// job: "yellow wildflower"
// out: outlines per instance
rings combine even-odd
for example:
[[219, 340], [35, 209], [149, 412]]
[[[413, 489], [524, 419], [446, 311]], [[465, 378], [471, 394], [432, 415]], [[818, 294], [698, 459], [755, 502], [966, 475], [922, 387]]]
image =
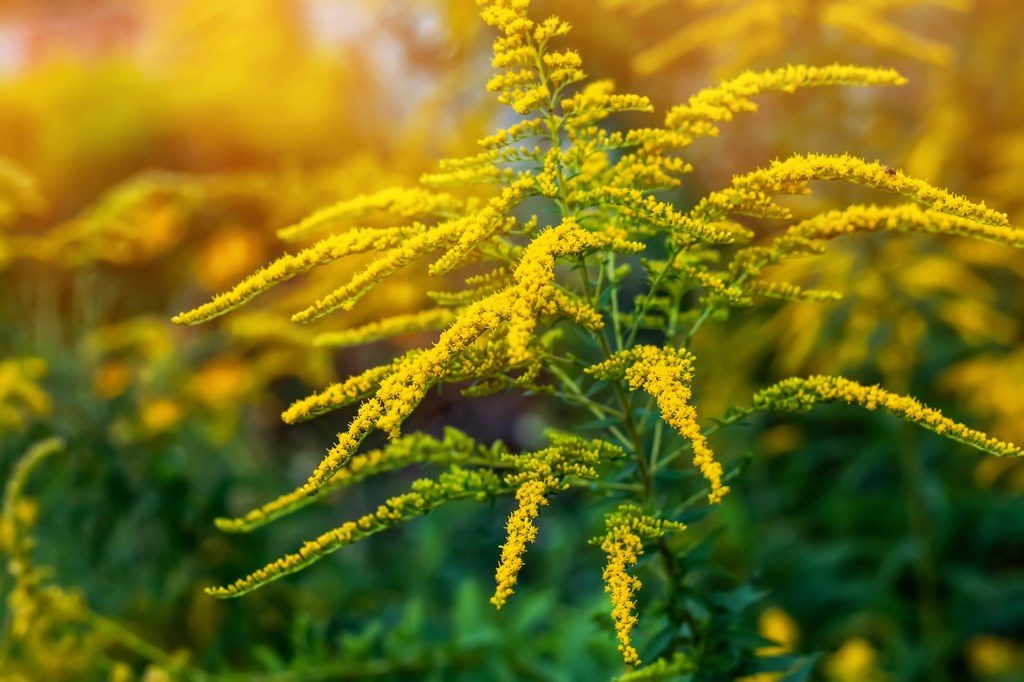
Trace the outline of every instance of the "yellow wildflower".
[[612, 616], [619, 641], [619, 649], [626, 664], [639, 665], [641, 661], [638, 653], [631, 643], [631, 632], [638, 619], [633, 613], [636, 606], [632, 595], [643, 585], [639, 579], [627, 573], [627, 569], [635, 564], [642, 553], [642, 541], [638, 536], [627, 530], [623, 530], [609, 534], [601, 544], [601, 549], [606, 553], [608, 560], [602, 576], [606, 584], [606, 591], [610, 594], [613, 607]]
[[255, 272], [231, 290], [216, 296], [208, 303], [174, 317], [173, 322], [180, 324], [196, 324], [224, 314], [242, 305], [254, 297], [277, 285], [313, 268], [333, 261], [345, 256], [398, 245], [414, 231], [414, 228], [354, 229], [337, 235], [333, 235], [293, 255], [282, 256], [266, 267]]
[[643, 390], [654, 397], [662, 415], [662, 419], [690, 441], [694, 455], [693, 461], [710, 485], [709, 502], [718, 503], [730, 489], [722, 483], [723, 468], [715, 458], [699, 426], [695, 408], [688, 403], [692, 394], [690, 386], [693, 376], [693, 356], [688, 351], [650, 346], [637, 346], [631, 349], [617, 353], [605, 362], [587, 368], [586, 372], [601, 378], [625, 378], [631, 390]]
[[714, 87], [703, 90], [689, 98], [687, 104], [674, 107], [666, 114], [665, 127], [692, 136], [716, 136], [719, 131], [715, 123], [731, 120], [736, 113], [757, 111], [757, 105], [749, 98], [770, 91], [793, 92], [798, 88], [838, 85], [854, 86], [901, 85], [908, 82], [894, 70], [835, 64], [827, 67], [816, 67], [799, 65], [759, 72], [747, 71]]
[[519, 572], [523, 565], [522, 555], [526, 552], [526, 545], [535, 541], [538, 530], [533, 522], [538, 516], [540, 507], [548, 504], [545, 494], [557, 484], [557, 479], [551, 477], [546, 480], [529, 480], [522, 484], [516, 492], [517, 508], [510, 516], [506, 525], [507, 539], [502, 548], [501, 556], [496, 572], [496, 590], [490, 600], [499, 610], [512, 594]]
[[733, 193], [746, 191], [753, 192], [796, 194], [806, 193], [807, 183], [812, 180], [843, 180], [893, 192], [905, 196], [925, 205], [935, 211], [995, 226], [1007, 226], [1008, 220], [1004, 213], [987, 208], [984, 203], [972, 203], [965, 198], [906, 175], [877, 162], [870, 162], [848, 155], [796, 154], [783, 161], [775, 161], [767, 168], [734, 177], [732, 184]]
[[348, 545], [419, 515], [424, 514], [452, 500], [470, 498], [484, 500], [499, 492], [499, 481], [493, 473], [485, 470], [468, 471], [454, 466], [436, 480], [422, 479], [413, 483], [410, 492], [390, 498], [375, 511], [348, 522], [307, 542], [296, 552], [282, 557], [227, 586], [206, 588], [206, 592], [214, 597], [227, 598], [240, 596], [270, 582], [302, 569], [328, 554]]
[[632, 665], [640, 665], [639, 653], [631, 644], [631, 633], [638, 620], [633, 613], [635, 608], [634, 595], [642, 585], [641, 581], [627, 572], [638, 560], [643, 553], [643, 539], [654, 539], [662, 537], [668, 532], [685, 530], [684, 524], [654, 518], [646, 514], [636, 505], [624, 504], [605, 516], [606, 534], [591, 541], [599, 543], [608, 558], [603, 574], [606, 592], [610, 594], [613, 609], [612, 614], [621, 653], [626, 663]]
[[313, 345], [319, 347], [347, 347], [360, 345], [403, 334], [440, 330], [456, 319], [457, 311], [446, 308], [436, 308], [419, 312], [388, 317], [356, 328], [333, 332], [319, 333], [313, 340]]
[[462, 211], [463, 203], [451, 194], [434, 192], [420, 188], [389, 188], [376, 192], [345, 200], [319, 210], [292, 226], [281, 229], [277, 234], [282, 240], [295, 241], [332, 228], [340, 224], [361, 220], [379, 213], [386, 213], [408, 218], [450, 218]]
[[940, 411], [927, 407], [912, 397], [893, 394], [878, 386], [865, 386], [842, 377], [816, 375], [806, 378], [793, 378], [784, 380], [760, 391], [755, 395], [753, 403], [757, 409], [778, 409], [792, 411], [806, 411], [818, 402], [842, 401], [859, 405], [869, 410], [883, 409], [906, 421], [917, 424], [940, 435], [969, 445], [997, 456], [1014, 457], [1024, 456], [1024, 452], [1018, 446], [998, 439], [947, 418]]

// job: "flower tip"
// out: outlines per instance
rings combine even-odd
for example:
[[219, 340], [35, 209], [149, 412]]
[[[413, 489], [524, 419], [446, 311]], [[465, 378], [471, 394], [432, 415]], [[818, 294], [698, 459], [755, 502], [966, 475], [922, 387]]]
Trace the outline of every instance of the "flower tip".
[[709, 503], [712, 504], [719, 504], [730, 491], [730, 486], [723, 486], [719, 488], [711, 491], [708, 495]]
[[[214, 526], [219, 530], [226, 532], [235, 532], [237, 529], [237, 525], [233, 519], [225, 517], [218, 517], [214, 519]], [[211, 588], [207, 588], [208, 592]]]

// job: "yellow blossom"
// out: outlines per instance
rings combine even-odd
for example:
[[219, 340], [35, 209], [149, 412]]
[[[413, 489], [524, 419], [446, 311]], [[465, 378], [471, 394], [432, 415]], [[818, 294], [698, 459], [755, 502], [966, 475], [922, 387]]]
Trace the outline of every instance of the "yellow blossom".
[[693, 461], [710, 485], [709, 502], [718, 503], [730, 489], [722, 483], [723, 468], [715, 458], [699, 426], [695, 408], [689, 404], [693, 374], [693, 356], [688, 351], [676, 349], [651, 346], [637, 346], [613, 355], [609, 360], [587, 368], [586, 372], [601, 378], [612, 379], [618, 377], [625, 378], [631, 390], [643, 390], [654, 397], [662, 415], [662, 419], [690, 441], [694, 455]]
[[1024, 453], [1018, 446], [1000, 440], [947, 418], [940, 411], [927, 407], [912, 397], [893, 394], [878, 386], [865, 386], [842, 377], [816, 375], [806, 378], [793, 378], [784, 380], [760, 391], [755, 395], [753, 403], [757, 409], [778, 409], [792, 411], [806, 411], [819, 402], [841, 401], [859, 405], [869, 410], [883, 409], [906, 421], [917, 424], [940, 435], [969, 445], [994, 455], [1009, 457], [1021, 457]]
[[174, 317], [173, 322], [180, 324], [196, 324], [224, 314], [242, 305], [254, 297], [277, 285], [313, 268], [352, 254], [394, 246], [402, 242], [415, 228], [360, 229], [356, 228], [327, 238], [293, 255], [282, 256], [266, 267], [255, 272], [231, 290], [218, 295], [210, 302]]
[[282, 557], [227, 586], [206, 588], [206, 592], [213, 596], [223, 598], [238, 597], [267, 583], [298, 571], [341, 548], [419, 515], [424, 514], [450, 501], [464, 498], [487, 499], [500, 491], [499, 482], [493, 473], [483, 470], [469, 471], [453, 466], [450, 471], [442, 475], [436, 480], [422, 479], [413, 483], [410, 492], [390, 498], [375, 511], [348, 522], [307, 542], [296, 552]]
[[603, 574], [606, 592], [610, 594], [612, 605], [612, 617], [619, 642], [619, 650], [627, 664], [639, 665], [641, 661], [638, 653], [631, 643], [631, 633], [638, 620], [634, 612], [636, 605], [633, 597], [642, 585], [640, 580], [628, 573], [628, 569], [634, 565], [643, 553], [643, 539], [654, 539], [662, 537], [665, 533], [685, 530], [684, 524], [654, 518], [646, 514], [636, 505], [624, 504], [605, 516], [606, 534], [591, 541], [598, 543], [606, 555], [607, 561]]
[[901, 85], [907, 81], [894, 70], [835, 64], [824, 67], [816, 67], [799, 65], [759, 72], [747, 71], [714, 87], [703, 90], [691, 97], [686, 104], [674, 107], [666, 114], [665, 127], [692, 136], [714, 136], [718, 134], [716, 123], [731, 120], [736, 113], [757, 111], [757, 105], [749, 98], [762, 93], [772, 91], [793, 92], [798, 88], [836, 85], [858, 86]]
[[350, 347], [408, 333], [441, 330], [456, 318], [457, 311], [446, 308], [436, 308], [419, 312], [388, 317], [356, 328], [318, 334], [313, 340], [313, 345], [319, 347]]
[[462, 202], [450, 194], [434, 192], [418, 188], [389, 188], [377, 192], [348, 199], [318, 210], [295, 225], [281, 229], [277, 233], [280, 238], [289, 241], [295, 241], [332, 228], [340, 224], [362, 220], [379, 213], [386, 213], [406, 218], [451, 218], [462, 210]]
[[548, 504], [545, 495], [558, 481], [552, 477], [545, 480], [529, 480], [522, 484], [516, 492], [517, 508], [508, 519], [506, 526], [507, 539], [502, 548], [501, 556], [496, 573], [497, 588], [490, 602], [500, 609], [511, 595], [523, 562], [522, 557], [526, 550], [526, 545], [535, 541], [538, 530], [533, 522], [538, 516], [540, 507]]

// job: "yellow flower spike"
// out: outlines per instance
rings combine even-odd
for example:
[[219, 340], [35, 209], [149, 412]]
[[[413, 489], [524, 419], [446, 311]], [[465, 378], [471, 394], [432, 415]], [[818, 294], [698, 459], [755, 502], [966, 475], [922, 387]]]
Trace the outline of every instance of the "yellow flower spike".
[[390, 214], [406, 218], [450, 218], [462, 212], [465, 203], [450, 194], [434, 192], [420, 188], [389, 188], [381, 191], [344, 200], [315, 212], [294, 225], [278, 230], [277, 236], [286, 241], [296, 241], [330, 229], [346, 222], [353, 222], [382, 213]]
[[848, 155], [796, 154], [783, 161], [775, 161], [767, 168], [734, 177], [731, 189], [740, 192], [779, 194], [805, 193], [807, 182], [814, 180], [842, 180], [888, 191], [905, 196], [935, 211], [995, 226], [1008, 226], [1008, 219], [1005, 214], [985, 207], [984, 202], [974, 203], [959, 195], [907, 176], [901, 172], [877, 162], [870, 162]]
[[350, 347], [369, 343], [404, 334], [440, 330], [456, 319], [457, 311], [447, 308], [434, 308], [415, 313], [392, 316], [352, 329], [318, 334], [313, 340], [313, 345], [317, 347]]
[[500, 148], [529, 137], [549, 134], [548, 123], [545, 118], [534, 118], [516, 123], [478, 141], [478, 145], [490, 149]]
[[562, 479], [569, 476], [585, 479], [596, 479], [598, 475], [595, 466], [603, 460], [621, 457], [625, 454], [620, 448], [602, 440], [589, 440], [568, 434], [550, 433], [552, 446], [536, 452], [517, 454], [504, 453], [499, 460], [516, 470], [504, 477], [504, 484], [516, 487], [517, 508], [511, 514], [506, 524], [507, 536], [496, 572], [496, 590], [490, 601], [500, 610], [513, 593], [527, 545], [536, 539], [537, 529], [533, 522], [538, 516], [540, 507], [548, 504], [547, 495], [569, 487]]
[[401, 424], [419, 403], [430, 388], [440, 380], [455, 357], [473, 344], [484, 334], [495, 329], [509, 314], [509, 293], [500, 292], [468, 307], [442, 334], [434, 346], [399, 364], [393, 373], [385, 377], [375, 398], [382, 404], [376, 419], [376, 427], [394, 437], [399, 434]]
[[619, 641], [619, 649], [626, 664], [637, 665], [641, 663], [638, 652], [631, 644], [631, 631], [639, 620], [633, 613], [635, 606], [633, 595], [643, 585], [639, 579], [628, 574], [627, 569], [635, 564], [642, 553], [642, 542], [640, 538], [627, 530], [608, 535], [601, 545], [601, 549], [607, 554], [607, 564], [601, 576], [606, 584], [606, 591], [610, 594], [613, 607], [612, 616]]
[[420, 182], [426, 186], [435, 187], [459, 187], [471, 185], [495, 185], [504, 183], [515, 177], [514, 171], [491, 164], [477, 164], [457, 167], [432, 173], [425, 173], [420, 176]]
[[504, 492], [497, 477], [488, 470], [466, 470], [454, 466], [436, 480], [422, 479], [413, 483], [410, 492], [389, 499], [374, 512], [360, 517], [305, 543], [296, 553], [288, 554], [226, 586], [205, 588], [206, 594], [220, 598], [231, 598], [241, 596], [266, 584], [307, 567], [334, 551], [430, 511], [454, 500], [470, 498], [484, 500]]
[[610, 379], [625, 378], [631, 390], [643, 390], [654, 397], [665, 423], [674, 428], [691, 443], [694, 456], [693, 462], [710, 485], [709, 501], [713, 504], [719, 502], [730, 489], [722, 483], [723, 470], [721, 465], [715, 458], [698, 424], [696, 410], [689, 402], [692, 393], [690, 387], [693, 376], [693, 356], [687, 350], [650, 346], [638, 346], [615, 354], [609, 360], [587, 368], [586, 372], [600, 378]]
[[585, 329], [593, 332], [600, 331], [604, 326], [603, 316], [589, 304], [578, 297], [558, 288], [553, 288], [549, 293], [549, 305], [542, 306], [541, 312], [548, 316], [561, 315], [575, 322]]
[[445, 274], [465, 261], [479, 245], [504, 229], [510, 229], [515, 223], [506, 219], [506, 215], [523, 200], [536, 191], [534, 178], [526, 176], [516, 180], [502, 190], [500, 196], [492, 198], [482, 210], [463, 219], [458, 226], [457, 243], [429, 267], [429, 273], [433, 275]]
[[947, 234], [975, 238], [1017, 248], [1024, 247], [1024, 230], [979, 222], [969, 217], [961, 217], [937, 210], [924, 208], [915, 203], [896, 206], [855, 205], [841, 210], [831, 211], [801, 222], [787, 231], [790, 235], [810, 239], [827, 239], [860, 232], [889, 231], [916, 232], [936, 234]]
[[336, 444], [332, 447], [302, 487], [305, 493], [311, 495], [316, 493], [337, 470], [346, 463], [374, 427], [377, 420], [384, 411], [385, 407], [381, 401], [375, 397], [368, 399], [362, 403], [347, 430], [338, 434]]
[[752, 282], [744, 287], [744, 291], [747, 295], [795, 301], [835, 302], [843, 298], [842, 293], [823, 289], [805, 289], [790, 282], [757, 280]]
[[550, 301], [553, 295], [554, 267], [556, 258], [581, 254], [588, 250], [607, 248], [618, 251], [637, 252], [643, 250], [643, 244], [625, 239], [625, 233], [617, 231], [590, 232], [581, 227], [574, 219], [566, 218], [561, 224], [543, 231], [526, 247], [523, 257], [514, 272], [515, 286], [515, 295], [511, 303], [510, 318], [508, 334], [510, 365], [518, 365], [529, 360], [528, 343], [537, 325], [538, 313], [546, 301]]
[[366, 396], [378, 388], [381, 380], [395, 369], [398, 363], [420, 352], [414, 349], [394, 362], [371, 368], [359, 374], [351, 376], [343, 382], [332, 384], [325, 389], [293, 403], [281, 416], [285, 423], [292, 424], [308, 420], [325, 413], [348, 405]]
[[719, 131], [716, 123], [732, 120], [736, 113], [757, 111], [757, 105], [749, 98], [765, 92], [793, 92], [798, 88], [828, 86], [882, 86], [901, 85], [908, 82], [894, 70], [835, 64], [824, 67], [817, 67], [799, 65], [758, 72], [747, 71], [714, 87], [703, 90], [692, 96], [685, 105], [679, 105], [670, 109], [665, 118], [665, 127], [692, 137], [717, 135]]
[[377, 284], [421, 256], [449, 243], [456, 238], [464, 220], [453, 220], [428, 228], [423, 228], [391, 243], [390, 248], [350, 278], [346, 284], [336, 289], [314, 304], [292, 316], [292, 321], [306, 323], [320, 318], [338, 309], [351, 309], [359, 299]]
[[595, 204], [616, 206], [623, 217], [654, 228], [678, 234], [685, 237], [693, 237], [712, 243], [733, 243], [737, 236], [731, 231], [717, 228], [680, 212], [671, 204], [659, 201], [651, 195], [636, 189], [612, 187], [604, 187], [599, 189], [575, 192], [569, 196], [570, 203], [576, 205], [591, 205]]
[[681, 269], [692, 281], [706, 290], [710, 298], [724, 301], [730, 305], [738, 307], [749, 307], [751, 303], [744, 290], [738, 287], [729, 285], [721, 278], [704, 269], [684, 265]]
[[313, 495], [307, 494], [304, 487], [300, 487], [252, 510], [237, 518], [219, 518], [214, 521], [218, 528], [226, 532], [249, 532], [313, 503], [324, 496], [359, 483], [376, 474], [403, 468], [415, 463], [428, 462], [435, 464], [452, 465], [471, 463], [475, 457], [485, 462], [494, 458], [493, 449], [488, 450], [457, 429], [447, 427], [443, 439], [439, 440], [422, 433], [414, 434], [392, 442], [382, 449], [376, 449], [354, 456], [330, 478], [328, 482]]
[[258, 295], [281, 283], [318, 266], [326, 264], [348, 255], [395, 247], [420, 231], [417, 226], [402, 228], [355, 228], [343, 233], [331, 236], [293, 255], [284, 255], [269, 265], [255, 272], [231, 290], [215, 296], [211, 302], [175, 316], [172, 321], [176, 323], [193, 325], [215, 318], [239, 307]]
[[602, 575], [605, 585], [605, 591], [610, 594], [612, 605], [612, 617], [625, 663], [636, 666], [641, 663], [638, 653], [631, 643], [631, 633], [638, 620], [634, 612], [635, 608], [634, 595], [642, 585], [640, 580], [628, 573], [628, 569], [636, 564], [643, 551], [643, 540], [663, 537], [666, 533], [685, 530], [685, 525], [651, 517], [635, 505], [626, 503], [605, 516], [606, 534], [594, 539], [591, 543], [598, 543], [607, 556], [607, 562]]
[[427, 296], [440, 305], [447, 306], [464, 306], [481, 299], [511, 284], [513, 280], [510, 272], [503, 266], [482, 275], [466, 278], [466, 284], [471, 288], [459, 291], [435, 291], [427, 292]]
[[522, 557], [526, 550], [526, 545], [535, 541], [538, 531], [533, 522], [539, 514], [539, 507], [549, 504], [545, 496], [553, 487], [557, 486], [557, 479], [551, 477], [546, 480], [529, 480], [522, 484], [516, 492], [517, 508], [510, 516], [506, 525], [507, 539], [502, 547], [501, 556], [496, 572], [496, 590], [490, 601], [498, 609], [502, 608], [514, 591], [513, 586], [517, 583], [518, 574], [523, 565]]
[[992, 225], [922, 207], [917, 204], [903, 204], [894, 206], [855, 205], [817, 215], [792, 226], [766, 246], [753, 246], [739, 250], [732, 259], [730, 267], [734, 274], [759, 275], [764, 267], [794, 257], [824, 253], [826, 240], [847, 235], [880, 231], [894, 231], [952, 235], [978, 239], [1016, 248], [1024, 248], [1024, 229]]
[[808, 411], [815, 403], [840, 401], [859, 405], [869, 410], [883, 409], [905, 421], [916, 424], [945, 437], [971, 446], [988, 453], [1002, 457], [1019, 457], [1024, 455], [1024, 450], [1014, 444], [1005, 442], [945, 417], [940, 411], [927, 407], [914, 398], [892, 393], [878, 386], [866, 386], [842, 377], [817, 375], [806, 378], [793, 378], [784, 380], [762, 390], [755, 394], [753, 404], [756, 409], [773, 409], [798, 412]]

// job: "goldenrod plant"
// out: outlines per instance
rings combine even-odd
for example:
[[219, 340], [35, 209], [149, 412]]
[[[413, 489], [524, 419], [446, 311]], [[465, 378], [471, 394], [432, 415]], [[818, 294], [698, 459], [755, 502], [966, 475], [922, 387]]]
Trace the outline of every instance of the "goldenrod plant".
[[[647, 96], [616, 92], [610, 81], [588, 81], [579, 53], [560, 44], [571, 26], [557, 17], [534, 18], [527, 0], [480, 0], [482, 20], [497, 30], [489, 89], [517, 116], [515, 122], [480, 141], [480, 154], [442, 161], [437, 171], [423, 175], [420, 186], [385, 191], [339, 202], [278, 233], [282, 239], [307, 244], [257, 271], [230, 290], [173, 319], [180, 324], [198, 324], [230, 312], [285, 281], [355, 254], [374, 254], [360, 270], [292, 315], [292, 322], [306, 323], [356, 308], [365, 294], [406, 267], [422, 267], [437, 278], [436, 307], [321, 336], [314, 341], [320, 346], [351, 346], [397, 335], [439, 333], [435, 340], [294, 403], [282, 416], [290, 424], [353, 405], [355, 414], [303, 486], [237, 518], [217, 522], [224, 531], [247, 531], [297, 510], [329, 492], [377, 473], [426, 462], [443, 469], [372, 511], [306, 542], [302, 547], [227, 585], [207, 590], [216, 597], [237, 597], [307, 567], [336, 550], [456, 500], [513, 497], [491, 602], [500, 609], [514, 594], [528, 548], [538, 537], [537, 519], [552, 499], [575, 487], [608, 508], [603, 529], [592, 540], [607, 555], [603, 577], [624, 664], [655, 663], [623, 679], [662, 679], [700, 666], [701, 633], [687, 627], [677, 558], [685, 541], [684, 517], [703, 500], [712, 507], [724, 501], [738, 472], [736, 453], [716, 453], [713, 434], [760, 411], [803, 412], [820, 403], [840, 402], [886, 413], [997, 457], [1020, 457], [1022, 449], [946, 417], [912, 397], [838, 376], [795, 377], [774, 383], [723, 415], [702, 414], [693, 389], [695, 375], [703, 371], [693, 343], [706, 325], [721, 324], [766, 299], [827, 304], [842, 295], [769, 276], [780, 263], [823, 254], [831, 240], [871, 232], [931, 233], [1021, 248], [1024, 236], [1004, 214], [888, 166], [847, 154], [800, 153], [733, 177], [729, 185], [684, 206], [685, 175], [694, 170], [682, 154], [698, 138], [714, 137], [734, 116], [757, 111], [756, 97], [818, 87], [892, 87], [906, 83], [894, 70], [845, 64], [803, 65], [743, 72], [667, 110], [659, 125], [622, 129], [615, 116], [623, 112], [655, 113]], [[547, 434], [547, 447], [517, 453], [502, 443], [478, 444], [470, 434], [449, 430], [441, 440], [422, 434], [402, 435], [406, 420], [444, 384], [456, 384], [467, 397], [518, 391], [570, 407], [578, 414]], [[638, 648], [636, 633], [644, 622], [635, 605], [642, 582], [630, 570], [647, 550], [658, 555], [666, 599], [659, 603], [671, 635]], [[850, 183], [877, 190], [886, 203], [854, 205], [801, 218], [799, 201], [819, 180]], [[392, 443], [363, 453], [363, 443], [378, 431]], [[789, 226], [760, 236], [755, 228], [766, 221]], [[368, 215], [392, 216], [388, 226], [366, 225]], [[461, 270], [464, 288], [447, 289]]]

